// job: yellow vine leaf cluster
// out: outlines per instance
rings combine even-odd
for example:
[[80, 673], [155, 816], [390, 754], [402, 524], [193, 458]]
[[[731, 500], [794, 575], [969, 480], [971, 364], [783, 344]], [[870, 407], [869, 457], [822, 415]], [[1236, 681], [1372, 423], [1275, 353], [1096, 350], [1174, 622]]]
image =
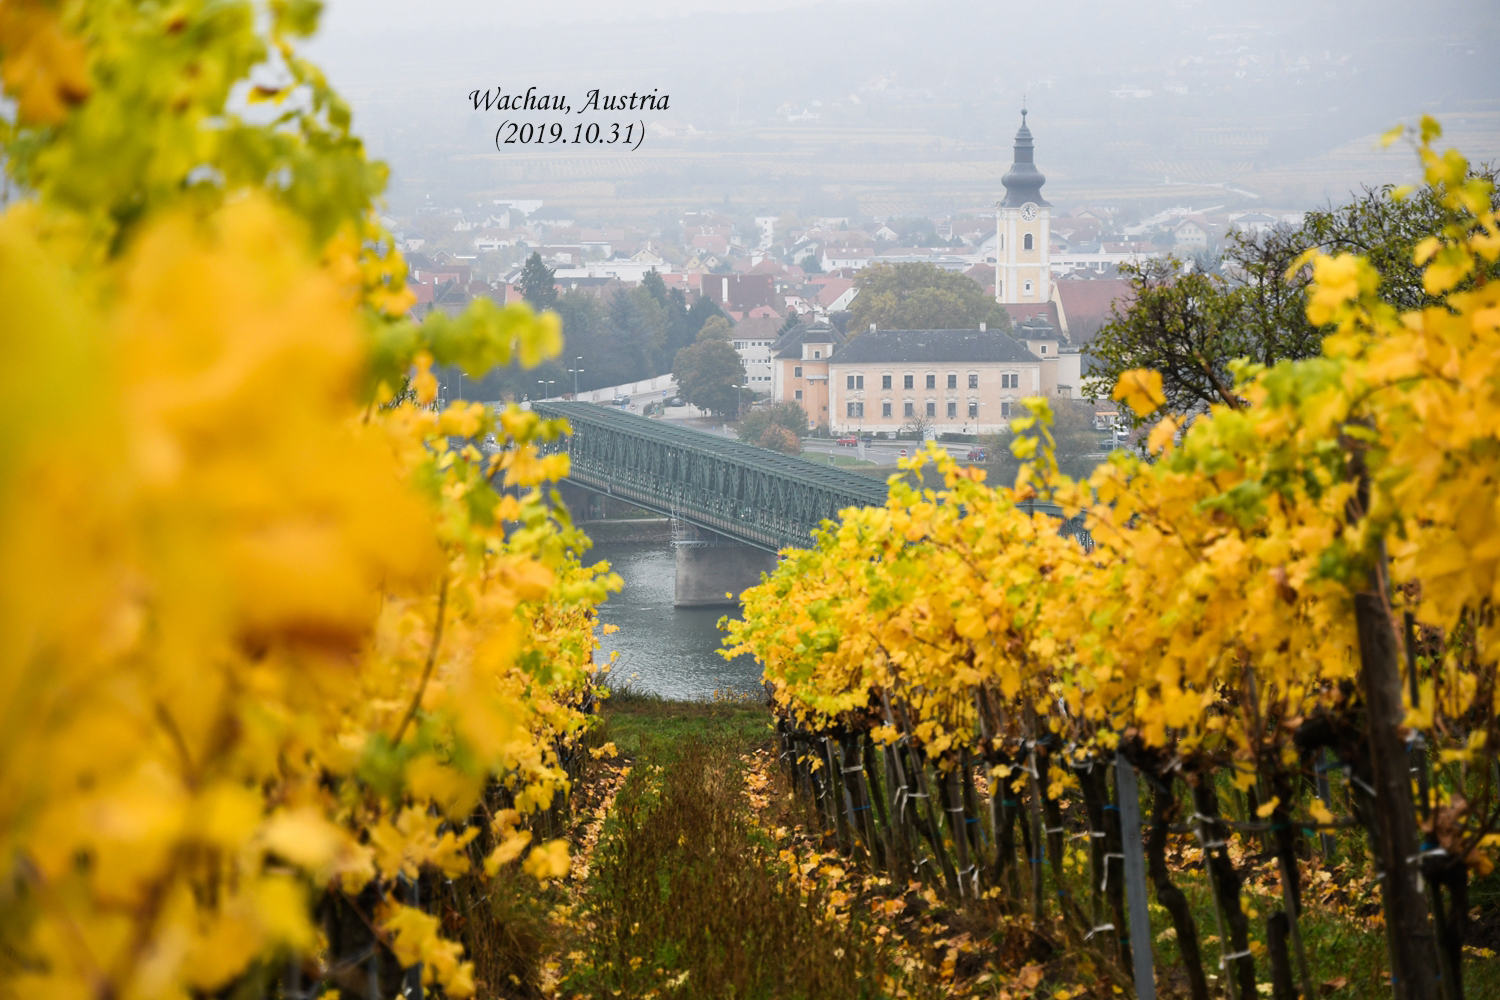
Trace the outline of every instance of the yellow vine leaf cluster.
[[[348, 131], [348, 111], [291, 45], [315, 26], [316, 4], [188, 2], [166, 5], [0, 0], [0, 77], [18, 112], [0, 133], [21, 199], [0, 216], [0, 351], [16, 379], [0, 403], [0, 846], [0, 997], [188, 997], [268, 975], [290, 957], [327, 962], [316, 914], [321, 894], [377, 890], [369, 921], [387, 947], [455, 997], [473, 993], [472, 967], [431, 916], [397, 899], [396, 879], [483, 871], [494, 878], [561, 878], [570, 866], [563, 842], [532, 843], [526, 817], [568, 791], [560, 753], [580, 740], [594, 693], [595, 606], [618, 581], [581, 567], [575, 555], [587, 542], [544, 502], [543, 486], [566, 473], [566, 457], [540, 457], [537, 444], [564, 429], [528, 414], [460, 402], [436, 410], [431, 365], [533, 363], [561, 349], [557, 318], [493, 304], [419, 325], [405, 318], [404, 266], [372, 210], [384, 176]], [[258, 124], [232, 109], [246, 91], [291, 109]], [[470, 846], [482, 834], [494, 846], [478, 867]]]
[[[1321, 358], [1237, 369], [1243, 409], [1220, 405], [1188, 422], [1166, 414], [1150, 434], [1149, 457], [1117, 452], [1084, 483], [1059, 476], [1045, 443], [1013, 489], [992, 489], [937, 449], [912, 461], [937, 463], [946, 488], [920, 491], [895, 478], [886, 507], [848, 510], [818, 533], [811, 549], [786, 551], [776, 574], [746, 593], [744, 620], [728, 623], [730, 651], [756, 654], [783, 712], [814, 731], [849, 727], [886, 742], [908, 738], [949, 768], [963, 752], [1023, 761], [1031, 741], [1055, 735], [1071, 755], [1110, 753], [1123, 741], [1167, 771], [1184, 763], [1231, 768], [1239, 785], [1299, 771], [1296, 728], [1311, 716], [1348, 717], [1359, 668], [1352, 595], [1382, 592], [1395, 615], [1414, 613], [1421, 634], [1441, 636], [1442, 654], [1423, 648], [1419, 698], [1407, 697], [1407, 726], [1422, 730], [1448, 761], [1461, 761], [1494, 741], [1500, 541], [1500, 287], [1473, 278], [1500, 255], [1500, 235], [1487, 182], [1470, 178], [1462, 156], [1433, 150], [1438, 125], [1424, 120], [1418, 146], [1428, 181], [1453, 220], [1417, 248], [1427, 287], [1443, 304], [1402, 315], [1378, 299], [1379, 274], [1361, 257], [1311, 254], [1297, 265], [1312, 268], [1308, 318], [1329, 330]], [[1115, 396], [1145, 415], [1164, 403], [1159, 374], [1138, 370], [1121, 378]], [[1057, 519], [1029, 511], [1027, 500], [1040, 495], [1085, 518], [1091, 547], [1059, 534]], [[1049, 417], [1046, 400], [1035, 399], [1026, 427]], [[1074, 779], [1065, 768], [1053, 768], [1052, 796]]]

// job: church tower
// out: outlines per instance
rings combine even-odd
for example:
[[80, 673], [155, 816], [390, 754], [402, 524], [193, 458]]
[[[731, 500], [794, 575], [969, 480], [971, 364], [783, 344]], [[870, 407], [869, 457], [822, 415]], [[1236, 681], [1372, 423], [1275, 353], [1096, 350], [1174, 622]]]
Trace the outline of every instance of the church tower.
[[1023, 108], [1021, 125], [1015, 137], [1013, 165], [1001, 180], [1007, 195], [997, 203], [996, 300], [1001, 303], [1045, 303], [1051, 296], [1050, 267], [1050, 204], [1040, 195], [1045, 178], [1034, 165], [1032, 135], [1026, 124], [1027, 111]]

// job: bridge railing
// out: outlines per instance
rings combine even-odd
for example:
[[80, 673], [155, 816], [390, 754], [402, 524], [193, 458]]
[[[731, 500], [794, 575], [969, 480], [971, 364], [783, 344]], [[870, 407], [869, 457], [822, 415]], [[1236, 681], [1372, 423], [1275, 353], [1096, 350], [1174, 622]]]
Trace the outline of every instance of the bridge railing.
[[646, 419], [612, 408], [583, 403], [546, 401], [534, 403], [532, 409], [543, 416], [568, 418], [573, 434], [553, 447], [570, 453], [571, 480], [669, 516], [677, 517], [745, 543], [772, 550], [788, 546], [807, 546], [811, 532], [846, 507], [884, 505], [888, 492], [884, 482], [667, 423]]

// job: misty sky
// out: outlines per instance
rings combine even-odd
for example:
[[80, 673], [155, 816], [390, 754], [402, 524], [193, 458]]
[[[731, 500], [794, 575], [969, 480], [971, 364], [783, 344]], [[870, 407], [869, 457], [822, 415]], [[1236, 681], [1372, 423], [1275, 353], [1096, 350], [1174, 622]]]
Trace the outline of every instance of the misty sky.
[[[1492, 0], [1170, 0], [1132, 3], [1098, 0], [960, 3], [919, 0], [758, 0], [706, 4], [669, 0], [581, 0], [570, 4], [461, 1], [422, 5], [386, 0], [330, 0], [321, 36], [309, 50], [355, 106], [357, 128], [394, 168], [392, 199], [541, 196], [589, 211], [633, 204], [646, 211], [680, 201], [729, 202], [754, 211], [789, 208], [945, 211], [984, 203], [1007, 163], [1023, 93], [1031, 109], [1040, 165], [1057, 197], [1215, 199], [1223, 190], [1248, 191], [1266, 203], [1317, 202], [1361, 180], [1373, 183], [1411, 176], [1410, 153], [1373, 154], [1369, 137], [1425, 111], [1442, 116], [1456, 144], [1477, 159], [1500, 158], [1500, 5]], [[638, 152], [558, 146], [496, 152], [493, 133], [503, 115], [472, 111], [467, 94], [483, 87], [523, 92], [529, 85], [579, 103], [587, 90], [670, 93], [670, 111], [624, 119], [662, 122]]]

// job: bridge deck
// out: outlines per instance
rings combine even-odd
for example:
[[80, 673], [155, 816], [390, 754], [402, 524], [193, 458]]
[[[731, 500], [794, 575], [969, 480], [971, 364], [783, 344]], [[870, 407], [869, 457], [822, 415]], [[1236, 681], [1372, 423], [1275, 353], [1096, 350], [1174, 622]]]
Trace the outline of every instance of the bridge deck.
[[532, 403], [532, 409], [543, 417], [568, 419], [574, 433], [555, 447], [570, 453], [572, 481], [754, 546], [771, 550], [809, 544], [809, 534], [825, 519], [837, 519], [839, 511], [850, 506], [884, 506], [888, 492], [885, 482], [728, 440], [710, 434], [594, 404], [550, 401]]

